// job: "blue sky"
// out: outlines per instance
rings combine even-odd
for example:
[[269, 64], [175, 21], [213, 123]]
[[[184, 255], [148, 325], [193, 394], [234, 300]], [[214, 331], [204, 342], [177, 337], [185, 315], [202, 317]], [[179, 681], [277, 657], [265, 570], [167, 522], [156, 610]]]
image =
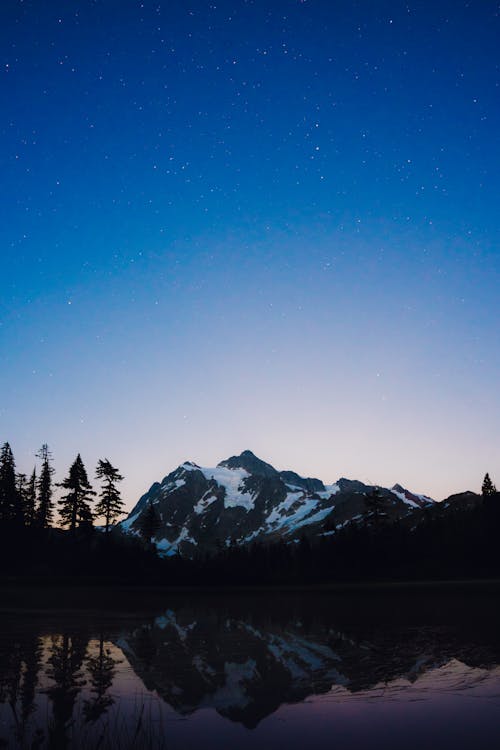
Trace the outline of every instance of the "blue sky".
[[485, 470], [500, 479], [498, 164], [499, 101], [498, 2], [226, 2], [7, 2], [0, 8], [2, 138], [1, 143], [0, 410], [1, 439], [11, 441], [20, 469], [29, 471], [42, 441], [52, 446], [59, 479], [79, 450], [91, 473], [99, 457], [108, 456], [126, 476], [124, 490], [129, 507], [146, 487], [187, 458], [208, 466], [248, 447], [275, 465], [332, 481], [342, 475], [382, 484], [401, 483], [439, 498], [453, 491], [478, 488]]

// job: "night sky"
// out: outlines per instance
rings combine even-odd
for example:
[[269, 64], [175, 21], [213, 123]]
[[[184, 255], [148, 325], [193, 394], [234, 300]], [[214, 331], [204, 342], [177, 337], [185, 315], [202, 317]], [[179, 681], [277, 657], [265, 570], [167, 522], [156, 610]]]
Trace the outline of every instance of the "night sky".
[[292, 0], [175, 1], [97, 0], [2, 0], [0, 10], [1, 115], [0, 438], [11, 442], [19, 469], [30, 472], [39, 445], [49, 443], [60, 480], [79, 450], [92, 476], [98, 457], [108, 457], [126, 476], [124, 490], [128, 508], [150, 484], [189, 458], [207, 467], [247, 447], [276, 466], [331, 481], [344, 476], [387, 486], [398, 482], [439, 499], [455, 491], [479, 488], [486, 470], [500, 482], [499, 107], [499, 4], [488, 0], [416, 2]]

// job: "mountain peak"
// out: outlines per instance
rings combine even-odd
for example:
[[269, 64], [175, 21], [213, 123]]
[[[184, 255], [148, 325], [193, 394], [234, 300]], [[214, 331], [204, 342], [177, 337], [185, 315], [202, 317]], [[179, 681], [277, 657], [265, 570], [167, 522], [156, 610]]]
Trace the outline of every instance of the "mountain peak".
[[390, 489], [393, 491], [400, 492], [405, 492], [405, 489], [401, 484], [397, 483], [393, 485], [394, 486]]
[[252, 474], [268, 477], [279, 475], [274, 467], [260, 459], [251, 450], [245, 450], [240, 454], [229, 458], [220, 462], [217, 466], [232, 469], [242, 468]]
[[396, 483], [391, 489], [390, 491], [411, 506], [422, 508], [434, 503], [435, 501], [428, 496], [411, 492], [398, 483]]

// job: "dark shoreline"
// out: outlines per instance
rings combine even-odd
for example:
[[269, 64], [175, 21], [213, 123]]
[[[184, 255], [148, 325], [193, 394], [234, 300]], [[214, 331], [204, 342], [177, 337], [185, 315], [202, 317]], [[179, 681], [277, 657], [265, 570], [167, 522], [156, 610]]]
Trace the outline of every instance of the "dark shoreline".
[[457, 580], [352, 582], [313, 585], [233, 587], [188, 587], [129, 585], [104, 583], [100, 585], [86, 583], [72, 584], [58, 583], [37, 585], [32, 582], [10, 580], [0, 584], [0, 616], [12, 613], [57, 613], [94, 615], [111, 614], [125, 617], [157, 613], [172, 603], [188, 606], [192, 603], [206, 603], [207, 607], [228, 606], [243, 607], [262, 602], [271, 609], [280, 607], [281, 603], [310, 597], [315, 606], [319, 601], [324, 606], [339, 606], [346, 611], [356, 609], [372, 611], [396, 608], [402, 612], [425, 610], [437, 616], [478, 616], [477, 607], [500, 608], [500, 579], [464, 579]]

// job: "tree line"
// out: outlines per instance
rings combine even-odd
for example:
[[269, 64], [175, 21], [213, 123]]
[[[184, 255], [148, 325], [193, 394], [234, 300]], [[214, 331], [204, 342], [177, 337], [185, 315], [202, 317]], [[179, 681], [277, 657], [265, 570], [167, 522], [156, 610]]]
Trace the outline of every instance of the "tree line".
[[[35, 467], [29, 477], [25, 474], [16, 472], [15, 459], [9, 443], [5, 441], [0, 450], [0, 525], [14, 529], [24, 527], [47, 529], [53, 526], [56, 508], [61, 525], [73, 533], [78, 529], [90, 529], [96, 519], [101, 518], [104, 522], [104, 529], [107, 534], [119, 517], [124, 514], [124, 505], [118, 485], [124, 478], [108, 459], [99, 459], [94, 475], [100, 482], [100, 493], [94, 491], [79, 453], [62, 482], [54, 484], [53, 477], [55, 471], [52, 464], [52, 456], [46, 443], [35, 455], [41, 460], [41, 467], [38, 475]], [[57, 502], [53, 499], [56, 486], [66, 491]], [[97, 496], [95, 507], [91, 506]]]

